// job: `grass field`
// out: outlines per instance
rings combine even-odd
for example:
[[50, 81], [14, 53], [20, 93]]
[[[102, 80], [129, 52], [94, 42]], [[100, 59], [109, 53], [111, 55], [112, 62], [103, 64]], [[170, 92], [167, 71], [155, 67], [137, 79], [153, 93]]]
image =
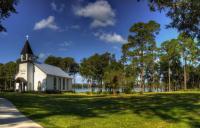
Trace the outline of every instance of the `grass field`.
[[27, 94], [13, 93], [1, 94], [0, 92], [0, 97], [4, 97], [12, 101], [15, 106], [24, 114], [46, 128], [191, 128], [200, 128], [200, 93], [196, 92], [187, 92], [185, 93], [177, 92], [175, 93], [171, 93], [135, 95], [107, 96], [92, 96], [73, 94]]

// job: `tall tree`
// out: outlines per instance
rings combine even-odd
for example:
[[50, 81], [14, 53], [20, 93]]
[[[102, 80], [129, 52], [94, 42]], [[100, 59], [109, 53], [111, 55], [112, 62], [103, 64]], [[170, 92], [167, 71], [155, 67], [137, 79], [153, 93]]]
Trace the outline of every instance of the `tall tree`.
[[0, 32], [5, 31], [6, 31], [6, 28], [2, 25], [2, 21], [9, 17], [11, 14], [12, 13], [17, 13], [16, 10], [16, 6], [18, 2], [18, 0], [0, 0]]
[[75, 58], [69, 57], [64, 57], [66, 58], [61, 58], [60, 64], [59, 64], [62, 69], [72, 75], [76, 75], [74, 74], [78, 73], [79, 69], [79, 64], [73, 59]]
[[141, 91], [143, 92], [145, 88], [144, 86], [145, 82], [145, 71], [148, 64], [151, 60], [153, 58], [149, 57], [152, 56], [152, 52], [155, 46], [155, 37], [158, 33], [160, 29], [160, 25], [154, 21], [150, 21], [147, 23], [140, 22], [135, 24], [131, 27], [129, 31], [133, 33], [133, 35], [129, 35], [128, 39], [128, 43], [123, 46], [124, 50], [123, 50], [127, 57], [128, 55], [130, 59], [130, 61], [132, 64], [136, 64], [139, 68], [138, 69], [140, 73], [140, 86], [142, 90]]
[[113, 59], [113, 56], [109, 53], [106, 53], [102, 54], [95, 54], [87, 58], [84, 58], [81, 63], [80, 66], [80, 71], [81, 75], [85, 77], [88, 81], [90, 84], [90, 86], [94, 83], [98, 84], [100, 88], [102, 88], [103, 82], [104, 71], [105, 69]]
[[74, 58], [70, 57], [64, 57], [66, 58], [62, 58], [60, 62], [60, 67], [65, 71], [69, 73], [69, 75], [73, 75], [74, 81], [73, 83], [76, 84], [76, 80], [75, 82], [76, 78], [75, 80], [76, 75], [79, 71], [79, 64], [75, 62]]
[[124, 78], [123, 74], [122, 76], [123, 72], [123, 66], [120, 62], [114, 61], [113, 61], [105, 68], [104, 77], [103, 75], [104, 82], [111, 92], [112, 91], [113, 94], [116, 94], [117, 89], [121, 86], [122, 86]]
[[[173, 40], [166, 41], [161, 44], [161, 51], [160, 58], [161, 64], [162, 68], [161, 66], [163, 72], [162, 75], [165, 75], [167, 71], [168, 75], [168, 86], [167, 90], [170, 91], [171, 91], [171, 76], [172, 72], [171, 68], [174, 62], [175, 64], [180, 58], [180, 46], [178, 42], [179, 41], [175, 39], [171, 39]], [[168, 69], [166, 72], [165, 67], [169, 68]]]
[[123, 83], [124, 87], [124, 91], [129, 90], [135, 89], [134, 88], [135, 86], [133, 85], [137, 85], [138, 80], [136, 79], [139, 77], [137, 77], [139, 73], [137, 64], [132, 61], [132, 63], [130, 62], [131, 58], [132, 57], [127, 54], [129, 53], [128, 49], [131, 45], [129, 43], [125, 45], [122, 45], [122, 53], [121, 62], [123, 65], [123, 73], [124, 79]]
[[194, 38], [196, 37], [200, 39], [200, 26], [199, 28], [200, 20], [200, 4], [199, 0], [149, 0], [149, 6], [152, 11], [157, 11], [155, 10], [166, 12], [166, 14], [170, 19], [171, 17], [171, 23], [170, 23], [166, 26], [169, 28], [175, 28], [181, 33], [183, 32], [190, 36]]
[[93, 66], [91, 64], [90, 60], [86, 58], [84, 58], [80, 64], [80, 72], [81, 76], [82, 76], [86, 79], [89, 84], [89, 88], [91, 89], [91, 84], [93, 76]]
[[190, 75], [188, 74], [187, 73], [187, 63], [192, 63], [196, 61], [197, 60], [198, 50], [197, 43], [193, 41], [193, 39], [189, 37], [184, 33], [180, 34], [178, 38], [178, 42], [180, 46], [179, 49], [180, 47], [180, 54], [182, 57], [184, 65], [183, 64], [184, 72], [184, 87], [183, 87], [186, 91], [187, 87], [187, 75]]

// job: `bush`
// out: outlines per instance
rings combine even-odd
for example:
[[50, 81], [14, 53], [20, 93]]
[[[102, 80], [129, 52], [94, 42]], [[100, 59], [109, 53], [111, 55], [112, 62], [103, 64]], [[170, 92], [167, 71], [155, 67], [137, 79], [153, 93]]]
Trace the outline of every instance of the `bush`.
[[46, 93], [49, 94], [61, 94], [62, 92], [58, 90], [46, 90]]
[[125, 94], [132, 94], [133, 92], [131, 88], [126, 88], [123, 90]]
[[88, 91], [87, 90], [86, 94], [89, 95], [94, 94], [92, 92]]
[[111, 93], [107, 91], [103, 91], [102, 94], [106, 95]]

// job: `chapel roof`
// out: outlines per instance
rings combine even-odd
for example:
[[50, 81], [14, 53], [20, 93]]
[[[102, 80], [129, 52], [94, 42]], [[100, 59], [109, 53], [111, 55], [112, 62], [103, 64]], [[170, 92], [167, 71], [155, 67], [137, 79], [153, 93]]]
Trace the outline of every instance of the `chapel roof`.
[[60, 68], [52, 65], [40, 63], [35, 63], [36, 66], [45, 73], [49, 75], [63, 77], [71, 78], [67, 73]]
[[26, 40], [25, 44], [21, 52], [21, 56], [23, 54], [29, 54], [33, 55], [33, 52], [31, 48], [30, 44], [28, 40]]

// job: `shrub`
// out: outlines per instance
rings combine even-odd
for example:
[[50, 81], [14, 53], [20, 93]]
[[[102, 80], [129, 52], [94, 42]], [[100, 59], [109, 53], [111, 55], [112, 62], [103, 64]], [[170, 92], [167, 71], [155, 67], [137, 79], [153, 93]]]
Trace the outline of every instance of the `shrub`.
[[123, 90], [125, 94], [132, 94], [132, 89], [130, 88], [126, 88]]

